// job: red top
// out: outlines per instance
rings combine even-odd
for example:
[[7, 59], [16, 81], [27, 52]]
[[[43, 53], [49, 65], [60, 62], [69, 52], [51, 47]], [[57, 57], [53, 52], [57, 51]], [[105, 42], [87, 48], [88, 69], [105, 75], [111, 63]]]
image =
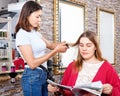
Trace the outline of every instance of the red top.
[[[102, 96], [120, 96], [120, 80], [116, 71], [114, 68], [109, 62], [105, 61], [99, 69], [94, 78], [92, 81], [92, 82], [97, 81], [99, 81], [100, 80], [103, 84], [108, 83], [112, 85], [113, 86], [113, 90], [111, 95], [108, 95], [102, 94]], [[70, 63], [65, 72], [63, 78], [61, 82], [62, 85], [74, 86], [78, 75], [78, 72], [75, 67], [75, 62], [73, 61], [74, 62]], [[64, 94], [64, 96], [73, 96], [72, 93], [66, 91]]]

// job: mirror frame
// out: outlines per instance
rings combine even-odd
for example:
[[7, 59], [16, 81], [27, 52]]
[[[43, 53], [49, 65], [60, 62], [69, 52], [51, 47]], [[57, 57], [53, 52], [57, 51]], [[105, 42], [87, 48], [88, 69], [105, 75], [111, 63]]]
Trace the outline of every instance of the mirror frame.
[[[102, 47], [103, 45], [101, 45], [101, 50], [108, 50], [108, 47], [109, 47], [109, 52], [108, 52], [109, 54], [108, 55], [105, 55], [105, 54], [108, 54], [106, 53], [107, 51], [105, 52], [105, 51], [102, 51], [103, 53], [102, 54], [103, 54], [103, 57], [109, 61], [111, 64], [117, 64], [115, 63], [116, 60], [115, 60], [115, 56], [116, 54], [115, 54], [115, 47], [114, 46], [115, 46], [115, 33], [116, 33], [116, 29], [115, 28], [116, 28], [116, 21], [115, 20], [116, 15], [114, 11], [110, 9], [108, 10], [108, 9], [100, 8], [100, 7], [97, 7], [97, 31], [98, 31], [98, 36], [99, 36], [99, 42], [102, 42], [102, 40], [105, 40], [104, 43], [101, 43], [101, 44], [104, 44], [104, 46], [107, 45], [106, 47]], [[109, 33], [105, 33], [105, 35], [104, 35], [103, 29], [105, 30], [110, 30], [109, 28], [113, 28], [113, 29], [110, 29], [114, 31], [111, 31], [112, 36], [111, 36], [112, 38], [108, 38], [105, 35]], [[104, 16], [105, 17], [107, 13], [107, 17], [108, 19], [107, 20], [109, 20], [109, 22], [107, 22], [105, 21], [106, 19], [103, 18], [103, 19], [101, 19], [101, 16]], [[112, 44], [111, 43], [109, 43], [111, 39], [112, 40]], [[108, 26], [113, 26], [108, 28]], [[106, 26], [102, 29], [103, 26]], [[109, 43], [110, 46], [108, 46], [108, 43]], [[113, 21], [113, 23], [109, 23]], [[103, 26], [100, 26], [100, 25], [103, 25]], [[102, 37], [102, 36], [105, 36], [105, 37]], [[113, 56], [113, 57], [110, 57], [110, 56]], [[110, 53], [112, 54], [110, 55]], [[102, 38], [105, 38], [105, 39]], [[105, 48], [105, 49], [102, 49]], [[108, 17], [108, 16], [110, 16]], [[110, 33], [109, 34], [110, 35]], [[110, 39], [108, 40], [108, 39]], [[101, 13], [102, 12], [102, 13]], [[111, 25], [110, 25], [111, 24]], [[108, 28], [108, 29], [107, 28]], [[108, 31], [107, 32], [108, 32]], [[110, 31], [109, 31], [110, 32]], [[106, 39], [107, 38], [107, 39]], [[106, 42], [106, 43], [105, 42]], [[107, 43], [108, 42], [108, 43]], [[111, 49], [110, 49], [111, 48]]]
[[[59, 2], [62, 1], [66, 2], [71, 3], [77, 6], [81, 6], [84, 7], [84, 25], [83, 24], [84, 27], [84, 31], [85, 29], [85, 25], [88, 23], [85, 21], [86, 19], [85, 20], [86, 15], [85, 17], [86, 13], [86, 10], [85, 12], [86, 8], [86, 3], [80, 2], [81, 1], [69, 0], [54, 0], [54, 42], [59, 42], [60, 41], [60, 37], [59, 26], [60, 28], [59, 23]], [[54, 56], [53, 60], [55, 64], [59, 65], [59, 60], [60, 62], [59, 58], [60, 60], [60, 54], [59, 53], [55, 55], [57, 56]], [[55, 74], [59, 74], [63, 73], [64, 70], [59, 70], [59, 67], [57, 66], [54, 67], [54, 72]], [[64, 69], [66, 68], [61, 68]]]

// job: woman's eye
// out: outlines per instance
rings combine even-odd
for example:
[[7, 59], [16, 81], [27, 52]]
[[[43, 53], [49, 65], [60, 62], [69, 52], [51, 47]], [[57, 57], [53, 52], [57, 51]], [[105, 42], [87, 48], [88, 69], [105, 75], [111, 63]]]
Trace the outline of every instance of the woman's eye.
[[37, 18], [41, 18], [41, 15], [37, 16], [35, 17]]
[[78, 46], [82, 47], [85, 45], [81, 44]]
[[41, 18], [42, 16], [43, 15], [38, 16]]
[[88, 43], [87, 47], [91, 47], [93, 45], [89, 44]]
[[39, 18], [39, 16], [36, 16], [36, 18]]
[[86, 46], [87, 47], [91, 47], [92, 45], [91, 44], [85, 45], [81, 44], [78, 46], [82, 47]]

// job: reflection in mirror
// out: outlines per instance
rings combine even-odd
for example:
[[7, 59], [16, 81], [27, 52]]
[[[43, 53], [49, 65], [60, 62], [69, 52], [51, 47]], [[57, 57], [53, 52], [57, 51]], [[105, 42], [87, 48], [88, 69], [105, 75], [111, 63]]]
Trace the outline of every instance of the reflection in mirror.
[[[81, 2], [76, 2], [72, 0], [67, 1], [65, 0], [55, 0], [55, 10], [53, 11], [57, 12], [55, 14], [55, 31], [54, 29], [55, 35], [56, 35], [54, 39], [57, 40], [62, 41], [66, 41], [68, 43], [73, 43], [77, 40], [80, 35], [84, 30], [84, 18], [85, 4], [79, 3]], [[79, 51], [74, 47], [75, 48], [70, 47], [67, 51], [66, 53], [59, 54], [58, 59], [57, 57], [58, 61], [57, 59], [58, 62], [61, 61], [62, 67], [62, 68], [66, 68], [70, 62], [72, 62], [75, 58], [76, 60], [77, 55], [77, 51]]]
[[115, 14], [114, 12], [109, 10], [110, 11], [106, 10], [103, 9], [99, 8], [98, 8], [98, 12], [97, 10], [98, 14], [98, 32], [100, 39], [100, 46], [102, 53], [103, 57], [107, 59], [111, 64], [113, 64], [115, 63], [114, 60], [115, 62], [114, 57], [114, 40], [115, 26], [115, 22], [114, 17], [115, 19]]

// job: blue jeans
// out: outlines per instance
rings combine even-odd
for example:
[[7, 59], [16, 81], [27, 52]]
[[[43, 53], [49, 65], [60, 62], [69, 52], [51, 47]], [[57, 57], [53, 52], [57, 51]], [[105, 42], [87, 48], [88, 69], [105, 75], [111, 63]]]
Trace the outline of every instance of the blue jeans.
[[23, 91], [24, 96], [48, 96], [47, 83], [46, 81], [47, 77], [47, 72], [41, 69], [36, 69], [38, 68], [34, 69], [26, 68], [25, 69], [22, 75], [21, 83]]

